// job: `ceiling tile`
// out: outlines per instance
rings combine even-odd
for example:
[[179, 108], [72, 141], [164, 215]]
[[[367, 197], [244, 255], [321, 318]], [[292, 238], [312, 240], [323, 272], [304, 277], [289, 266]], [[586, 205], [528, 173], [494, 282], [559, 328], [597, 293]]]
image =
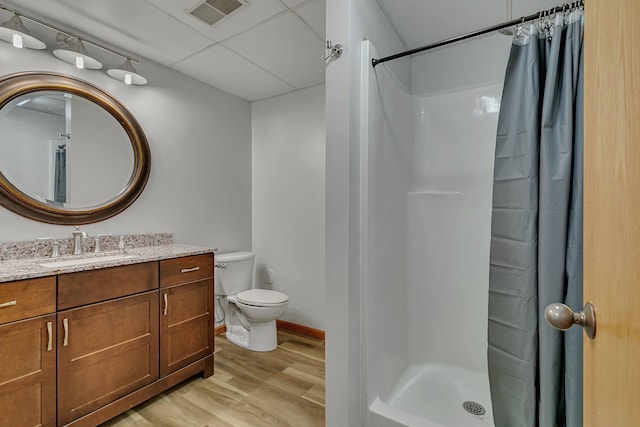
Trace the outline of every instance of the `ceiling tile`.
[[557, 6], [561, 6], [564, 2], [560, 0], [513, 0], [512, 9], [512, 16], [515, 18], [529, 15], [537, 13], [543, 10], [547, 10]]
[[446, 1], [440, 0], [378, 0], [387, 13], [393, 26], [405, 41], [410, 49], [432, 43], [480, 29], [502, 22], [507, 18], [506, 0], [450, 0]]
[[275, 15], [286, 10], [286, 8], [280, 0], [256, 0], [248, 1], [249, 5], [242, 7], [232, 14], [211, 26], [204, 23], [185, 12], [187, 10], [191, 10], [193, 6], [202, 2], [202, 0], [145, 0], [149, 3], [157, 7], [211, 39], [217, 41], [222, 41], [227, 39], [270, 18]]
[[297, 88], [307, 87], [324, 82], [325, 64], [321, 58], [324, 42], [295, 13], [291, 12], [270, 21], [253, 29], [228, 40], [224, 44], [244, 57], [257, 64]]
[[166, 65], [213, 44], [211, 40], [149, 4], [145, 2], [125, 0], [85, 0], [80, 2], [75, 0], [21, 0], [16, 8], [22, 11], [37, 11], [33, 14], [66, 25], [75, 30], [105, 41], [114, 46], [124, 46], [129, 52], [141, 55]]
[[282, 1], [287, 7], [291, 8], [303, 2], [305, 0], [282, 0]]
[[326, 16], [325, 10], [326, 10], [326, 0], [314, 0], [314, 1], [296, 9], [295, 12], [303, 19], [323, 38], [325, 38]]
[[252, 101], [263, 99], [290, 91], [295, 89], [288, 85], [219, 44], [217, 44], [173, 66], [181, 72], [239, 97]]

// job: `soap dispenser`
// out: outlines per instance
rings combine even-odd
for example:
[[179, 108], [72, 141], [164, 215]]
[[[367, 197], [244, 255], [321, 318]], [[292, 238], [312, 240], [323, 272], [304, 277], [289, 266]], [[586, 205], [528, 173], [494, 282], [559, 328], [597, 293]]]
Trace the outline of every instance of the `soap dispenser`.
[[124, 237], [125, 236], [121, 235], [119, 240], [118, 249], [119, 247], [119, 252], [120, 254], [124, 254], [125, 252], [125, 248]]

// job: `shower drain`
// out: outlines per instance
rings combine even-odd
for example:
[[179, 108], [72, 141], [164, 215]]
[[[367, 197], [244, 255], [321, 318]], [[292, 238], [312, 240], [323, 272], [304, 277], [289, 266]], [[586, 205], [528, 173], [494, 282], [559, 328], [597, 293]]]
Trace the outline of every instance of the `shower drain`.
[[465, 410], [469, 413], [473, 415], [478, 415], [476, 416], [484, 415], [486, 412], [485, 408], [480, 404], [476, 402], [472, 401], [465, 401], [462, 405]]

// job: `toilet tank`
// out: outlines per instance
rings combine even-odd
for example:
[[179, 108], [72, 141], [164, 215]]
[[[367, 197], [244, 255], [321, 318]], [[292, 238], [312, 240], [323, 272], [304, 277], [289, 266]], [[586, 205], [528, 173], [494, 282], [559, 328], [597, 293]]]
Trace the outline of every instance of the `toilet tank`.
[[217, 295], [234, 295], [242, 291], [250, 289], [252, 285], [255, 253], [251, 252], [234, 252], [236, 253], [216, 254], [216, 281], [215, 286]]

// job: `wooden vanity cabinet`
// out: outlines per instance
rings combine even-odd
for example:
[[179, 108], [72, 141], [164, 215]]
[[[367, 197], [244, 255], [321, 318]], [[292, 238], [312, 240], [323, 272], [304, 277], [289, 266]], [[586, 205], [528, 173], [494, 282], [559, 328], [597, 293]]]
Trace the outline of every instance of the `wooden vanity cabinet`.
[[158, 379], [158, 290], [64, 311], [58, 313], [58, 424], [65, 424], [96, 410]]
[[30, 426], [56, 426], [56, 357], [55, 346], [48, 347], [49, 341], [55, 342], [55, 314], [3, 325], [0, 325], [0, 405], [2, 412], [0, 427]]
[[78, 272], [0, 284], [0, 427], [64, 426], [93, 427], [109, 419], [197, 374], [207, 377], [213, 374], [213, 313], [214, 307], [213, 254], [200, 255]]
[[157, 262], [152, 262], [59, 275], [58, 280], [58, 310], [69, 308], [58, 312], [58, 424], [63, 425], [92, 412], [158, 379], [158, 271]]
[[0, 418], [0, 427], [9, 427], [22, 426], [26, 427], [41, 426], [47, 427], [56, 425], [56, 345], [55, 314], [43, 315], [55, 312], [55, 296], [56, 282], [55, 277], [17, 281], [0, 286], [0, 407], [2, 411]]
[[[161, 300], [160, 327], [160, 375], [163, 377], [173, 372], [213, 353], [214, 339], [214, 321], [213, 317], [214, 305], [213, 254], [206, 254], [160, 261], [160, 296]], [[206, 377], [213, 373], [205, 373]]]
[[108, 300], [151, 290], [158, 288], [158, 267], [157, 262], [144, 263], [64, 274], [58, 276], [57, 307], [58, 311]]
[[161, 298], [162, 310], [160, 318], [160, 375], [164, 376], [195, 361], [213, 353], [213, 334], [214, 328], [212, 320], [213, 306], [213, 278], [195, 282], [161, 289]]

